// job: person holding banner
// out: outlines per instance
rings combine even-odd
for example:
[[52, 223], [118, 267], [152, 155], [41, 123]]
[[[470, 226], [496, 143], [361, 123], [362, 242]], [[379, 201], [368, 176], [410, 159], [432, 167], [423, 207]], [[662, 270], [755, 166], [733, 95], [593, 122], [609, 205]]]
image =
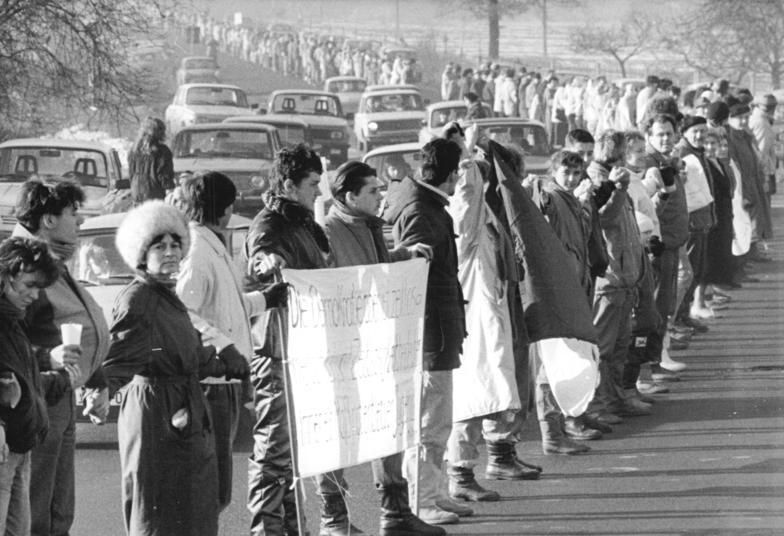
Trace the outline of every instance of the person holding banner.
[[[191, 247], [181, 264], [176, 287], [177, 294], [186, 306], [196, 329], [201, 333], [203, 345], [215, 347], [220, 358], [229, 354], [238, 359], [250, 360], [252, 345], [250, 318], [258, 316], [267, 309], [277, 307], [285, 300], [287, 289], [285, 282], [271, 286], [266, 291], [242, 292], [242, 277], [224, 243], [223, 235], [230, 219], [237, 191], [231, 179], [220, 173], [211, 171], [188, 178], [180, 188], [186, 216], [189, 220]], [[219, 481], [218, 494], [220, 510], [225, 509], [231, 501], [232, 479], [232, 449], [242, 409], [242, 384], [239, 379], [213, 378], [209, 377], [201, 381], [213, 416]]]
[[[330, 180], [330, 188], [334, 202], [325, 220], [325, 230], [330, 241], [333, 265], [338, 267], [395, 262], [421, 256], [430, 259], [433, 251], [429, 246], [420, 243], [388, 250], [382, 232], [383, 220], [377, 216], [383, 197], [381, 193], [382, 182], [378, 179], [376, 170], [363, 162], [349, 161], [340, 166]], [[408, 483], [402, 474], [402, 454], [395, 454], [372, 462], [371, 466], [375, 485], [381, 496], [380, 536], [434, 536], [447, 534], [442, 528], [428, 525], [412, 513], [408, 503]], [[343, 470], [317, 476], [318, 492], [322, 501], [321, 536], [365, 534], [350, 523], [343, 491], [349, 487], [343, 477]]]
[[[253, 325], [254, 353], [251, 363], [251, 381], [253, 385], [256, 422], [254, 429], [254, 448], [249, 460], [248, 508], [252, 514], [251, 536], [299, 535], [296, 491], [293, 485], [292, 456], [282, 363], [285, 345], [285, 329], [288, 312], [286, 308], [278, 308], [255, 320]], [[314, 204], [320, 193], [319, 185], [323, 168], [320, 156], [304, 143], [278, 151], [274, 164], [274, 173], [265, 208], [254, 218], [249, 230], [243, 254], [249, 278], [255, 286], [266, 286], [280, 281], [280, 268], [314, 269], [328, 267], [330, 248], [326, 234], [314, 219]]]
[[466, 332], [463, 294], [458, 276], [458, 262], [453, 220], [446, 209], [459, 177], [458, 172], [462, 151], [458, 144], [444, 139], [435, 139], [422, 147], [422, 166], [419, 178], [406, 177], [388, 197], [388, 205], [383, 218], [393, 226], [393, 235], [397, 247], [425, 243], [433, 249], [433, 259], [429, 266], [425, 315], [423, 350], [423, 384], [421, 404], [421, 447], [408, 450], [405, 454], [404, 473], [409, 483], [415, 482], [419, 463], [419, 478], [417, 483], [419, 495], [418, 515], [426, 522], [433, 524], [457, 523], [460, 515], [472, 515], [472, 510], [457, 504], [446, 498], [446, 490], [442, 489], [444, 480], [443, 465], [445, 451], [452, 426], [452, 371], [460, 366], [460, 356]]

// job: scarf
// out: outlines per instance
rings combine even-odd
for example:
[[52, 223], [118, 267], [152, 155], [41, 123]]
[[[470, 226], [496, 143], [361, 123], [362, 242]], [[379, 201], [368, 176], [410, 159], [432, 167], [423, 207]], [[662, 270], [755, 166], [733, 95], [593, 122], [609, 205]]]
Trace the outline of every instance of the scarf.
[[381, 218], [360, 213], [353, 210], [338, 199], [334, 197], [333, 201], [338, 217], [349, 224], [358, 225], [366, 225], [370, 231], [373, 238], [373, 243], [376, 255], [379, 262], [389, 262], [389, 253], [386, 246], [383, 234], [383, 230], [384, 220]]
[[327, 236], [323, 230], [314, 219], [314, 213], [299, 203], [277, 195], [270, 195], [267, 199], [267, 208], [270, 210], [279, 214], [289, 222], [303, 226], [312, 236], [323, 253], [328, 254], [330, 250]]

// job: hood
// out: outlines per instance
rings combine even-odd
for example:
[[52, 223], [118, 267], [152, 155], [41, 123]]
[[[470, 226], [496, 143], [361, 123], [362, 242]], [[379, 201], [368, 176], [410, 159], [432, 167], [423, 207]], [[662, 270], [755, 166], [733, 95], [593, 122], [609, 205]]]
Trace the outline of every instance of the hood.
[[394, 120], [417, 119], [425, 118], [426, 115], [424, 110], [414, 110], [412, 111], [403, 111], [381, 112], [365, 113], [366, 117], [375, 121]]
[[215, 116], [220, 115], [247, 115], [253, 112], [247, 108], [237, 106], [215, 105], [184, 105], [190, 110], [199, 115]]
[[284, 114], [273, 114], [269, 117], [276, 118], [285, 118], [291, 120], [305, 121], [310, 127], [329, 127], [342, 128], [347, 126], [347, 122], [346, 119], [338, 117], [323, 115]]
[[263, 169], [272, 168], [272, 160], [256, 159], [216, 158], [174, 158], [173, 162], [175, 174], [187, 171], [196, 171], [211, 170], [223, 172], [257, 172]]
[[447, 205], [448, 201], [434, 192], [432, 192], [417, 184], [416, 181], [409, 177], [405, 177], [403, 180], [390, 186], [386, 199], [386, 208], [383, 214], [383, 220], [392, 226], [406, 207], [415, 202], [423, 202], [436, 207], [442, 207]]

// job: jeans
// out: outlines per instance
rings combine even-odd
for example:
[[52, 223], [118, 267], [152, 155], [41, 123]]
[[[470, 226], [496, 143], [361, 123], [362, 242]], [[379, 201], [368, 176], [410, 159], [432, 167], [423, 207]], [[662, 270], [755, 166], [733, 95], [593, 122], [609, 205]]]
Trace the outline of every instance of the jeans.
[[[410, 486], [416, 481], [416, 466], [419, 462], [419, 507], [434, 507], [435, 501], [446, 495], [446, 483], [443, 468], [443, 460], [452, 427], [452, 370], [447, 371], [423, 371], [420, 423], [420, 436], [421, 446], [408, 449], [404, 455], [404, 475]], [[416, 494], [410, 493], [411, 508], [416, 510]]]
[[218, 468], [218, 489], [219, 507], [221, 511], [227, 507], [231, 501], [233, 466], [233, 445], [237, 432], [240, 413], [243, 409], [242, 402], [242, 383], [227, 383], [225, 384], [203, 384], [203, 389], [211, 411]]
[[48, 407], [49, 427], [45, 440], [31, 451], [30, 497], [32, 514], [31, 535], [36, 536], [67, 536], [74, 520], [75, 498], [75, 475], [74, 462], [75, 440], [75, 403], [73, 391], [68, 389], [59, 402]]
[[9, 536], [28, 536], [30, 532], [31, 517], [30, 498], [30, 480], [31, 458], [29, 452], [24, 454], [9, 452], [7, 461], [0, 465], [0, 535]]

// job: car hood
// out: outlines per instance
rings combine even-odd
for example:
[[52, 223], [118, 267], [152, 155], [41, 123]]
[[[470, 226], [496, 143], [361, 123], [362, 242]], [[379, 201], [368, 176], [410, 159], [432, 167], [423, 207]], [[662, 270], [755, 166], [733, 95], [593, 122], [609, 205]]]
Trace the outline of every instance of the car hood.
[[210, 105], [189, 105], [187, 104], [183, 106], [197, 114], [210, 115], [245, 115], [252, 113], [248, 108], [236, 106]]
[[421, 119], [425, 117], [425, 111], [395, 111], [393, 112], [388, 112], [366, 113], [364, 114], [367, 119], [372, 121], [416, 119]]
[[283, 118], [304, 121], [313, 127], [335, 127], [335, 128], [348, 126], [346, 119], [332, 116], [295, 114], [271, 114], [270, 118]]
[[174, 158], [173, 162], [175, 174], [187, 171], [199, 171], [206, 170], [244, 172], [255, 172], [272, 167], [272, 161], [261, 159], [214, 158]]

